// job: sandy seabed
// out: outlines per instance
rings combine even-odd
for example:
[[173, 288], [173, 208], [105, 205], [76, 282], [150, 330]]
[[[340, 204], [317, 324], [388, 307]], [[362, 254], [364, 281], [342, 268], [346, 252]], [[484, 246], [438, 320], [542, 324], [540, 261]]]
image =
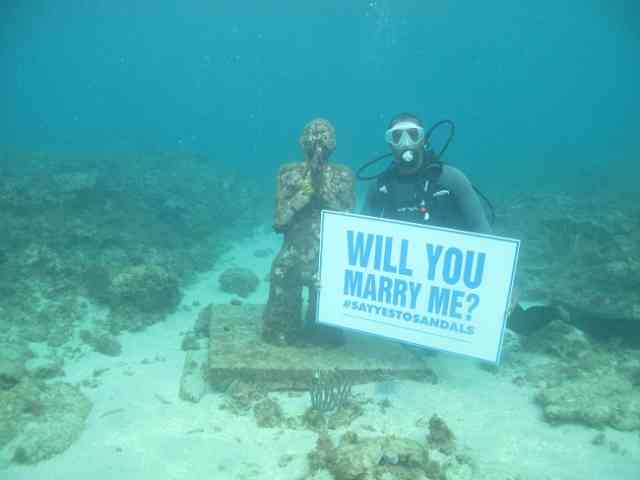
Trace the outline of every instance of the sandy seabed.
[[[201, 307], [211, 303], [227, 303], [235, 296], [219, 291], [217, 278], [227, 267], [238, 266], [252, 268], [262, 280], [267, 276], [272, 256], [256, 258], [254, 251], [269, 248], [276, 254], [281, 240], [274, 234], [256, 233], [226, 254], [211, 272], [201, 275], [197, 282], [186, 290], [181, 308], [165, 321], [140, 332], [121, 334], [122, 354], [117, 357], [108, 357], [92, 352], [76, 360], [65, 362], [66, 381], [76, 383], [91, 377], [95, 369], [108, 369], [100, 378], [99, 387], [82, 389], [94, 404], [85, 429], [74, 445], [62, 454], [34, 466], [10, 466], [0, 470], [0, 478], [7, 480], [107, 479], [168, 480], [195, 479], [303, 479], [308, 474], [307, 455], [315, 447], [317, 435], [314, 431], [259, 428], [252, 414], [239, 416], [221, 408], [222, 394], [208, 394], [197, 404], [182, 401], [177, 394], [185, 355], [180, 347], [182, 338], [192, 327]], [[380, 434], [395, 434], [423, 441], [426, 428], [416, 426], [416, 420], [436, 414], [443, 418], [456, 435], [459, 443], [470, 448], [478, 466], [476, 478], [502, 480], [521, 478], [529, 480], [582, 480], [595, 479], [638, 480], [640, 476], [640, 435], [605, 429], [607, 442], [619, 445], [619, 450], [591, 443], [599, 431], [578, 425], [552, 426], [543, 421], [541, 409], [533, 400], [535, 391], [532, 387], [513, 385], [512, 376], [503, 371], [492, 373], [471, 360], [439, 353], [431, 360], [440, 382], [434, 385], [404, 381], [356, 386], [353, 392], [375, 400], [365, 407], [365, 413], [348, 428], [364, 437], [373, 435], [371, 426]], [[310, 404], [307, 395], [272, 394], [288, 416], [301, 415]], [[246, 301], [253, 303], [266, 303], [269, 283], [262, 281], [259, 287]], [[391, 406], [383, 414], [376, 400], [390, 400]], [[331, 433], [337, 437], [344, 432]]]

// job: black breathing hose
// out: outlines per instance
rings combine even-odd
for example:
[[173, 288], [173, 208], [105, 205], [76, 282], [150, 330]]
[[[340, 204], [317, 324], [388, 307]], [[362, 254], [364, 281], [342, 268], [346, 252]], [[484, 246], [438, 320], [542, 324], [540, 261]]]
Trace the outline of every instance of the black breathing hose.
[[[433, 132], [441, 125], [446, 124], [450, 126], [450, 135], [438, 154], [434, 154], [435, 159], [439, 161], [449, 146], [453, 139], [455, 134], [455, 125], [453, 121], [445, 119], [435, 123], [425, 134], [425, 150], [428, 150], [430, 145], [430, 138]], [[382, 173], [366, 176], [361, 173], [372, 165], [392, 155], [392, 153], [386, 153], [375, 158], [367, 162], [357, 169], [356, 174], [356, 178], [363, 181], [372, 180], [378, 178]]]

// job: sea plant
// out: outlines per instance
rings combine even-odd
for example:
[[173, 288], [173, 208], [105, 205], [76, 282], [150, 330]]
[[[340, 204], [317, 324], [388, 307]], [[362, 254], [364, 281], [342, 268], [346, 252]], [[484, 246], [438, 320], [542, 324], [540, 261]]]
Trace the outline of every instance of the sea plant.
[[344, 405], [351, 395], [352, 382], [346, 372], [336, 369], [326, 370], [316, 369], [312, 376], [309, 389], [312, 409], [322, 413], [327, 413], [338, 409]]

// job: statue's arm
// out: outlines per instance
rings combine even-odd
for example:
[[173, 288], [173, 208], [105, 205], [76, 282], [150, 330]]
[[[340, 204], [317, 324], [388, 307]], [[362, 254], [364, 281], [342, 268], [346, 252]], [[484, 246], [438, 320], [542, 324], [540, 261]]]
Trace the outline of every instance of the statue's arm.
[[287, 230], [296, 213], [307, 205], [313, 195], [313, 191], [307, 170], [303, 165], [297, 164], [282, 166], [277, 176], [276, 195], [276, 208], [273, 228], [278, 232], [283, 232]]
[[325, 206], [329, 209], [339, 211], [353, 211], [355, 208], [355, 178], [352, 171], [347, 167], [334, 165], [330, 176], [330, 180], [323, 185], [323, 198]]

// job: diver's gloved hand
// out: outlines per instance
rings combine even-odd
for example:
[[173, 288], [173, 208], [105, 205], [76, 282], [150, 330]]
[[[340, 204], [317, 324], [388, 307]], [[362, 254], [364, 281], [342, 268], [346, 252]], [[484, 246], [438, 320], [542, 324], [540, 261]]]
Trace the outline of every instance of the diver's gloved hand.
[[508, 307], [507, 314], [507, 318], [511, 316], [514, 311], [522, 308], [519, 302], [521, 294], [521, 290], [518, 286], [514, 286], [511, 297], [510, 305]]

